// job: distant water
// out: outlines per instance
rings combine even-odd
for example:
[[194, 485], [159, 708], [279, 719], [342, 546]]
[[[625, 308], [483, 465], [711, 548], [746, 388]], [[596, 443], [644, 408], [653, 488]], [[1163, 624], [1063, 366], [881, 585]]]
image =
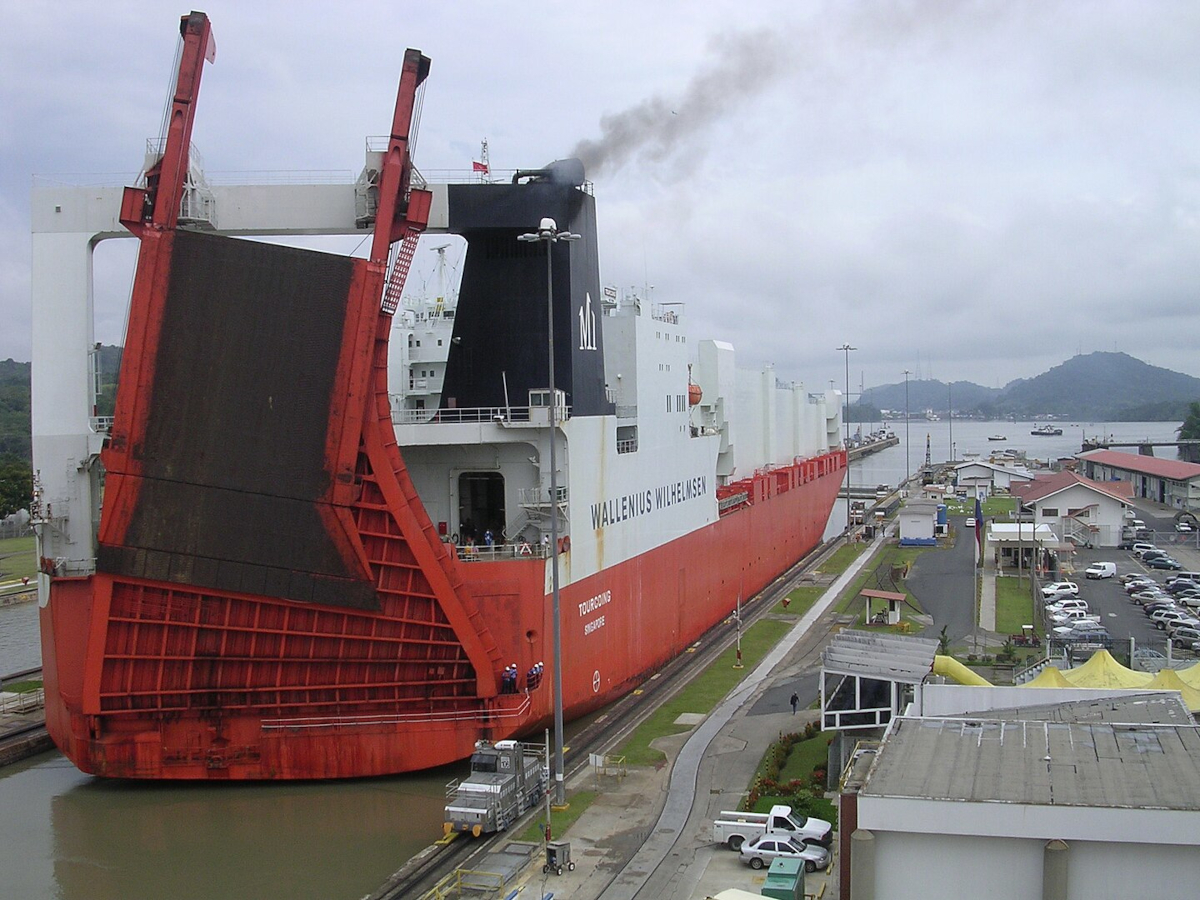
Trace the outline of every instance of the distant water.
[[[1024, 450], [1030, 459], [1045, 462], [1079, 453], [1084, 439], [1104, 435], [1115, 441], [1175, 440], [1180, 422], [1104, 423], [1100, 422], [1052, 423], [1064, 430], [1061, 436], [1034, 436], [1029, 433], [1038, 423], [1024, 422], [931, 421], [912, 419], [908, 426], [910, 445], [906, 454], [904, 421], [891, 421], [884, 425], [898, 436], [900, 444], [852, 464], [851, 483], [855, 485], [870, 485], [885, 483], [894, 486], [904, 479], [905, 470], [916, 473], [924, 463], [927, 437], [933, 464], [943, 463], [951, 459], [953, 440], [953, 458], [959, 462], [966, 461], [965, 453], [978, 453], [980, 459], [986, 459], [989, 454], [1003, 450]], [[1156, 456], [1172, 459], [1178, 458], [1174, 448], [1156, 448]], [[1001, 442], [988, 441], [991, 435], [1003, 435], [1008, 439]], [[882, 426], [863, 425], [864, 433]], [[1117, 448], [1126, 452], [1136, 453], [1136, 448]]]
[[0, 607], [0, 676], [41, 666], [41, 655], [38, 618], [39, 605], [34, 601]]

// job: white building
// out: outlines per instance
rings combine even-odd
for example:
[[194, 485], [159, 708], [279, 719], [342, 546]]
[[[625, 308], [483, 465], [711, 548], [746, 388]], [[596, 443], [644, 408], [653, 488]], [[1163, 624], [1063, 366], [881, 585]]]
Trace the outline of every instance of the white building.
[[1120, 485], [1096, 482], [1069, 471], [1038, 479], [1028, 485], [1015, 488], [1015, 492], [1026, 507], [1033, 505], [1033, 522], [1051, 527], [1062, 539], [1078, 546], [1099, 547], [1115, 547], [1120, 543], [1125, 510], [1132, 506], [1128, 495], [1122, 493]]
[[995, 492], [1012, 490], [1014, 484], [1020, 485], [1033, 481], [1034, 475], [1026, 469], [1002, 466], [992, 463], [973, 460], [955, 466], [955, 481], [960, 493], [965, 490], [967, 496], [983, 500]]
[[[1047, 704], [1048, 695], [1035, 688], [1007, 689], [1002, 698], [1027, 706], [936, 717], [894, 717], [879, 745], [859, 753], [846, 776], [840, 814], [843, 843], [842, 897], [857, 900], [900, 900], [970, 896], [976, 900], [1027, 898], [1066, 900], [1130, 897], [1182, 900], [1196, 897], [1200, 875], [1200, 732], [1177, 694], [1161, 693]], [[1014, 700], [1013, 692], [1025, 691], [1025, 700]]]
[[939, 504], [930, 500], [911, 500], [902, 507], [898, 513], [900, 542], [902, 546], [918, 545], [936, 545], [937, 512]]
[[1132, 496], [1144, 497], [1177, 509], [1200, 510], [1200, 464], [1109, 450], [1096, 450], [1077, 455], [1080, 470], [1091, 479], [1101, 482], [1124, 482], [1131, 486]]

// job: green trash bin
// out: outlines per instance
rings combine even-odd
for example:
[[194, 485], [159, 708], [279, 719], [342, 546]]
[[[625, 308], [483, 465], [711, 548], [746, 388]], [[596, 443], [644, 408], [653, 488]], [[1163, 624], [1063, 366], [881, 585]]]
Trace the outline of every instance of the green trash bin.
[[777, 900], [804, 900], [804, 861], [797, 859], [776, 858], [771, 864], [764, 884], [760, 891], [763, 896]]

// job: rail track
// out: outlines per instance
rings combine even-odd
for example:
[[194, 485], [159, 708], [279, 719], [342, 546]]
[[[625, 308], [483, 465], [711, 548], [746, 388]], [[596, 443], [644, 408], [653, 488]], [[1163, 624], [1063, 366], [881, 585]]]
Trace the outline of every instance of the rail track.
[[[663, 666], [656, 675], [648, 677], [638, 693], [631, 692], [611, 705], [574, 736], [564, 754], [564, 776], [567, 781], [588, 765], [589, 754], [603, 752], [620, 742], [649, 715], [719, 657], [737, 639], [732, 617], [713, 627], [694, 643], [695, 652], [680, 655]], [[369, 900], [395, 900], [422, 896], [457, 869], [470, 869], [489, 852], [540, 815], [540, 810], [530, 810], [507, 831], [475, 839], [459, 838], [426, 849], [369, 896]], [[816, 548], [742, 606], [743, 624], [752, 624], [771, 610], [777, 600], [795, 588], [804, 574], [828, 557], [843, 541], [835, 539]], [[818, 648], [835, 625], [826, 617], [819, 620], [810, 634], [816, 637]]]

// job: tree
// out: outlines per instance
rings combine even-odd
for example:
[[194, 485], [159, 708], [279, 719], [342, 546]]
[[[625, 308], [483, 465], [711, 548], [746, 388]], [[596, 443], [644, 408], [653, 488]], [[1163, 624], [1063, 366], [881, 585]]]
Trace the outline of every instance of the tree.
[[[1180, 440], [1200, 440], [1200, 401], [1194, 401], [1189, 404], [1185, 420], [1177, 430]], [[1195, 462], [1200, 460], [1200, 445], [1193, 445], [1179, 448], [1179, 456], [1186, 460]]]
[[6, 517], [19, 510], [29, 508], [32, 496], [32, 470], [30, 464], [19, 457], [9, 455], [0, 458], [0, 518]]

